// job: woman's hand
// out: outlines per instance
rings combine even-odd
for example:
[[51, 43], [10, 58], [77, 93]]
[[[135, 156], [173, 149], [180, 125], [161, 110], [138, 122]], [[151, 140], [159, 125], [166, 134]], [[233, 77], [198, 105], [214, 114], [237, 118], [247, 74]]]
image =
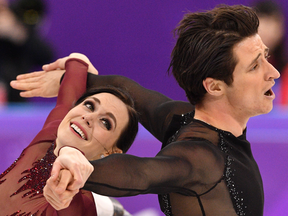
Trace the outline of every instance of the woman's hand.
[[[46, 185], [44, 188], [44, 195], [47, 201], [57, 210], [63, 209], [68, 207], [74, 196], [74, 195], [78, 193], [80, 188], [82, 188], [94, 169], [93, 167], [83, 154], [78, 150], [68, 146], [64, 146], [61, 150], [53, 165], [51, 173], [51, 177], [47, 180]], [[63, 170], [66, 170], [63, 176]]]
[[20, 95], [22, 97], [28, 98], [31, 97], [44, 97], [48, 98], [55, 97], [59, 94], [58, 93], [60, 86], [60, 80], [65, 70], [54, 70], [49, 72], [43, 71], [35, 72], [24, 74], [18, 75], [15, 80], [11, 81], [10, 84], [12, 88], [19, 90], [21, 90]]
[[52, 63], [45, 65], [41, 68], [45, 71], [50, 71], [58, 69], [65, 69], [65, 64], [68, 59], [72, 58], [76, 58], [81, 60], [87, 63], [88, 65], [88, 72], [98, 75], [98, 71], [97, 70], [92, 64], [88, 58], [84, 55], [79, 53], [72, 53], [67, 57], [61, 58]]
[[68, 57], [60, 58], [54, 62], [43, 66], [43, 71], [35, 72], [24, 74], [18, 75], [15, 80], [10, 82], [11, 87], [18, 90], [21, 90], [20, 96], [28, 98], [31, 97], [44, 97], [48, 98], [57, 96], [60, 86], [60, 80], [63, 75], [65, 71], [65, 64], [68, 59], [75, 58], [80, 59], [85, 62], [89, 65], [88, 72], [98, 75], [98, 71], [96, 69], [85, 55], [78, 53], [71, 53]]

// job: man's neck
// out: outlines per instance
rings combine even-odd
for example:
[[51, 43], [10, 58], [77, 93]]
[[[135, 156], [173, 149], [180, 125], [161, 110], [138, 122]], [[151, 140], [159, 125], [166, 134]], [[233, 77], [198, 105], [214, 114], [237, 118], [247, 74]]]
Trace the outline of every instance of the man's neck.
[[207, 103], [205, 105], [201, 104], [202, 105], [196, 105], [195, 108], [195, 114], [194, 118], [200, 120], [213, 126], [219, 129], [231, 132], [233, 135], [237, 137], [243, 134], [243, 131], [246, 127], [249, 118], [245, 118], [235, 114], [227, 107], [223, 106], [223, 104], [219, 104], [215, 103], [211, 104]]

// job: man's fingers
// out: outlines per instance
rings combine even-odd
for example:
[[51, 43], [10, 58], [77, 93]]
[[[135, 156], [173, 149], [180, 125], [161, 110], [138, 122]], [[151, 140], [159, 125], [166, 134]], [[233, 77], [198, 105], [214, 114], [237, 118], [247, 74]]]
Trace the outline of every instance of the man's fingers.
[[57, 188], [58, 183], [57, 179], [52, 178], [55, 176], [51, 176], [46, 182], [46, 184], [43, 190], [45, 192], [50, 192], [48, 193], [55, 191], [56, 186]]
[[46, 200], [48, 201], [46, 202], [49, 202], [52, 207], [57, 210], [60, 210], [60, 206], [59, 205], [53, 198], [46, 194], [44, 195]]
[[75, 180], [69, 185], [68, 185], [67, 189], [71, 191], [78, 190], [78, 189], [83, 187], [84, 185], [82, 180]]
[[51, 173], [51, 177], [49, 178], [52, 178], [54, 181], [58, 178], [60, 170], [63, 168], [59, 162], [58, 163], [57, 158], [53, 165]]
[[[55, 161], [53, 165], [51, 175], [57, 175], [58, 178], [59, 171], [64, 168], [70, 171], [73, 178], [70, 181], [68, 188], [70, 190], [76, 190], [82, 188], [94, 169], [94, 168], [81, 152], [74, 148], [73, 148], [66, 146], [61, 149], [60, 154]], [[65, 182], [64, 185], [66, 184]]]
[[52, 196], [51, 197], [49, 193], [45, 193], [45, 195], [44, 195], [46, 199], [50, 204], [51, 206], [57, 210], [61, 210], [67, 208], [70, 204], [73, 198], [73, 196], [69, 196], [69, 197], [65, 199], [59, 200], [56, 198]]
[[[74, 168], [70, 170], [73, 175], [74, 180], [70, 186], [70, 190], [75, 190], [75, 189], [83, 187], [85, 183], [83, 179], [83, 175], [81, 171], [81, 166], [74, 166], [76, 167], [72, 167]], [[84, 167], [83, 168], [84, 170]]]
[[70, 171], [64, 169], [60, 171], [59, 178], [59, 182], [55, 190], [60, 194], [64, 192], [67, 188], [69, 184], [69, 183], [73, 181], [73, 177]]
[[[72, 190], [70, 191], [76, 190], [83, 187], [85, 183], [85, 181], [84, 181], [82, 176], [83, 174], [81, 172], [81, 165], [80, 167], [76, 166], [74, 166], [73, 169], [69, 170], [69, 172], [71, 176], [70, 183], [67, 188], [67, 189]], [[72, 174], [73, 172], [73, 176]]]
[[70, 204], [73, 198], [79, 191], [80, 190], [76, 190], [72, 191], [67, 190], [60, 194], [59, 195], [55, 189], [57, 186], [57, 184], [58, 180], [54, 181], [51, 180], [51, 178], [47, 181], [46, 185], [43, 190], [43, 194], [48, 202], [52, 205], [51, 206], [57, 210], [60, 210], [68, 207]]
[[45, 187], [47, 187], [46, 191], [48, 191], [44, 195], [54, 207], [58, 209], [62, 208], [67, 207], [67, 203], [71, 204], [70, 203], [74, 196], [74, 195], [78, 193], [80, 188], [84, 186], [85, 182], [90, 175], [94, 168], [81, 152], [74, 148], [66, 146], [61, 149], [59, 155], [55, 161], [51, 173], [51, 177], [49, 178]]

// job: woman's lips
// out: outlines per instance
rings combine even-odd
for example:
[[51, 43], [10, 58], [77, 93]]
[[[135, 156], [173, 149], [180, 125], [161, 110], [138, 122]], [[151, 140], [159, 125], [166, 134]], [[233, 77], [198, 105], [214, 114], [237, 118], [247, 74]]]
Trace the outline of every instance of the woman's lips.
[[73, 130], [83, 139], [86, 140], [87, 138], [85, 134], [80, 127], [77, 126], [77, 125], [73, 123], [70, 125]]

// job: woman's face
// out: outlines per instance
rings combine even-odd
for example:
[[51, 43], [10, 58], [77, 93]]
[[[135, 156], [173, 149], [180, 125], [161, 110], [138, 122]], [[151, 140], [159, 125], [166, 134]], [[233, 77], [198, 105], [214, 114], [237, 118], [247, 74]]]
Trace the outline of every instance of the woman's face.
[[64, 145], [73, 146], [84, 152], [87, 159], [92, 160], [99, 159], [101, 154], [107, 155], [113, 153], [121, 153], [122, 151], [115, 146], [114, 146], [121, 133], [128, 123], [128, 119], [129, 119], [127, 107], [121, 100], [112, 94], [108, 93], [100, 93], [88, 97], [81, 103], [70, 110], [59, 125], [56, 141], [56, 145], [55, 154], [57, 154], [59, 149]]

